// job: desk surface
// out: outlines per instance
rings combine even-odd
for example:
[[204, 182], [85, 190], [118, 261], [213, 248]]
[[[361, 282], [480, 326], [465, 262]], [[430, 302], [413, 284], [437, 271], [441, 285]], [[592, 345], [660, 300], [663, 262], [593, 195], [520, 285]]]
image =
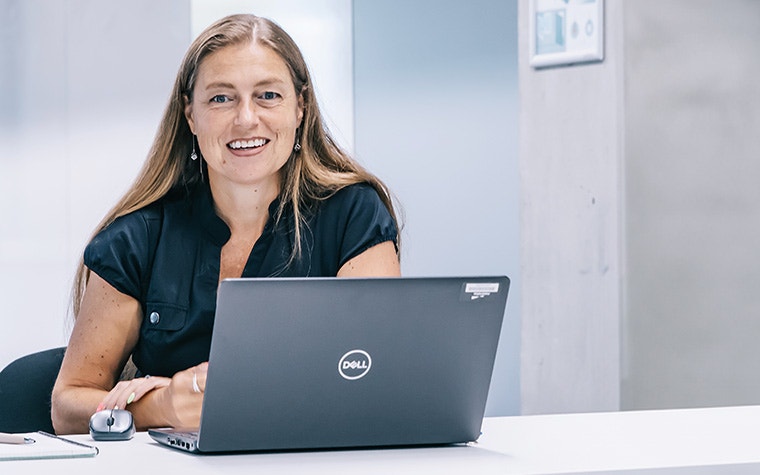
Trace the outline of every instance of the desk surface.
[[221, 473], [394, 474], [448, 473], [515, 474], [618, 473], [622, 475], [657, 474], [731, 474], [760, 473], [760, 406], [720, 408], [485, 418], [482, 436], [477, 444], [448, 447], [222, 455], [192, 455], [168, 449], [153, 442], [146, 433], [139, 433], [129, 442], [93, 442], [89, 436], [72, 436], [74, 440], [97, 445], [101, 453], [94, 458], [80, 459], [0, 462], [0, 473], [64, 473], [108, 475], [150, 473], [166, 470], [184, 475]]

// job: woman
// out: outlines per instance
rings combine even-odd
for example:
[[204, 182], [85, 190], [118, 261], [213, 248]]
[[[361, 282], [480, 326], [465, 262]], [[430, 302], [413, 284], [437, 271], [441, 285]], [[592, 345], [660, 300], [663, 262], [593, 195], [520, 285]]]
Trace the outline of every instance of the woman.
[[[101, 223], [85, 251], [76, 279], [73, 301], [75, 325], [52, 397], [52, 418], [57, 433], [86, 433], [90, 415], [99, 410], [125, 407], [133, 413], [138, 429], [162, 426], [195, 427], [199, 421], [218, 282], [228, 277], [305, 276], [399, 276], [398, 226], [388, 189], [340, 150], [323, 126], [304, 59], [292, 39], [273, 22], [251, 15], [233, 15], [210, 26], [191, 45], [183, 61], [153, 147], [134, 185]], [[137, 377], [117, 382], [130, 357], [137, 369]]]

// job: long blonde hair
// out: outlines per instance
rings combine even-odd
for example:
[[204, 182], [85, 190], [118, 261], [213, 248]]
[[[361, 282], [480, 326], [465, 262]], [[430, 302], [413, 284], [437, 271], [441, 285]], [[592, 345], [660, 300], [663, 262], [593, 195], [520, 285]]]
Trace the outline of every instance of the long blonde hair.
[[[189, 159], [194, 139], [184, 114], [185, 100], [191, 100], [200, 63], [210, 54], [228, 46], [254, 41], [270, 48], [282, 58], [289, 68], [296, 92], [303, 95], [304, 115], [298, 136], [302, 149], [291, 156], [283, 168], [279, 209], [275, 219], [279, 219], [287, 206], [293, 211], [295, 223], [293, 249], [289, 263], [300, 256], [305, 210], [309, 205], [325, 199], [347, 185], [364, 182], [369, 183], [378, 193], [399, 228], [391, 193], [381, 181], [358, 164], [332, 138], [324, 123], [315, 97], [310, 75], [300, 50], [290, 36], [275, 23], [268, 19], [248, 14], [227, 16], [214, 23], [198, 36], [189, 48], [182, 62], [156, 136], [143, 166], [132, 186], [95, 228], [93, 237], [119, 217], [140, 209], [160, 199], [171, 191], [192, 188], [203, 179], [200, 166]], [[72, 291], [72, 308], [74, 319], [78, 314], [90, 271], [80, 258]], [[401, 236], [396, 236], [398, 247]]]

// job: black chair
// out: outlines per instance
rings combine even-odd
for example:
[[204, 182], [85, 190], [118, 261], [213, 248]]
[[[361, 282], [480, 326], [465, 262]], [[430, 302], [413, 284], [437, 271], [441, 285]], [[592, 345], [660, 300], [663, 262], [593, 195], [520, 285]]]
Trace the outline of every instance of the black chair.
[[51, 396], [53, 387], [59, 371], [65, 351], [65, 347], [60, 347], [31, 354], [22, 357], [12, 362], [0, 372], [0, 432], [9, 432], [22, 433], [42, 430], [50, 433], [54, 432], [51, 417]]

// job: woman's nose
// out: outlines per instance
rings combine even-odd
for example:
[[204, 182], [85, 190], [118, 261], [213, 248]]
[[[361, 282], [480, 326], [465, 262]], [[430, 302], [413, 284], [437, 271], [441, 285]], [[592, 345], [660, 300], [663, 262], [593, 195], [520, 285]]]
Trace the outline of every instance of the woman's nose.
[[258, 122], [257, 108], [254, 102], [250, 100], [242, 100], [239, 104], [235, 121], [236, 125], [247, 127], [254, 125]]

